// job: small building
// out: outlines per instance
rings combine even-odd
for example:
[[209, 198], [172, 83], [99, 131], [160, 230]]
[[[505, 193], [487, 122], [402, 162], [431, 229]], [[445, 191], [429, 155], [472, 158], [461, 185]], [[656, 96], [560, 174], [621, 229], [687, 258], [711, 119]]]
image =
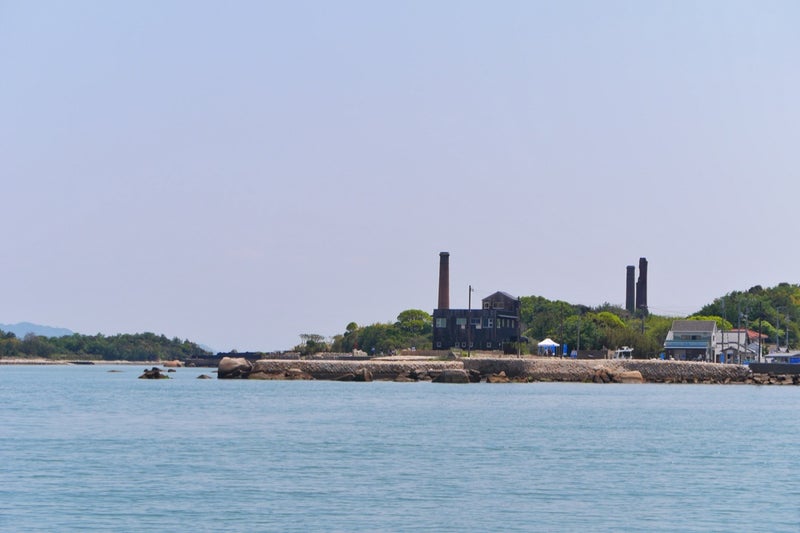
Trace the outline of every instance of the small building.
[[467, 349], [500, 350], [506, 343], [515, 342], [520, 338], [519, 307], [519, 300], [507, 293], [498, 291], [483, 299], [479, 309], [435, 309], [433, 313], [433, 349], [446, 349], [457, 347]]
[[664, 345], [666, 357], [677, 360], [719, 362], [717, 348], [720, 343], [720, 338], [716, 322], [712, 320], [674, 320], [671, 329], [668, 333]]
[[724, 354], [724, 361], [740, 363], [757, 358], [759, 335], [764, 343], [768, 337], [752, 330], [742, 328], [736, 329], [721, 332], [719, 336], [719, 343], [716, 348], [717, 354]]

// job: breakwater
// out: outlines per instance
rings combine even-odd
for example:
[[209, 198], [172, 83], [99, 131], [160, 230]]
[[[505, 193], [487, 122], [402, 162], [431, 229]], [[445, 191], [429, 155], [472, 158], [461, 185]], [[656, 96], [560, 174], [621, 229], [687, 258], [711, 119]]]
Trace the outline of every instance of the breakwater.
[[794, 384], [794, 380], [766, 374], [754, 374], [747, 366], [709, 363], [650, 360], [589, 360], [522, 358], [463, 358], [451, 360], [381, 360], [359, 361], [327, 360], [278, 360], [264, 359], [251, 362], [244, 358], [226, 358], [221, 359], [218, 368], [218, 378], [223, 379], [307, 379], [365, 381], [377, 380], [450, 382], [455, 383], [480, 382], [542, 382], [546, 381], [612, 383], [696, 383], [719, 384], [739, 383]]

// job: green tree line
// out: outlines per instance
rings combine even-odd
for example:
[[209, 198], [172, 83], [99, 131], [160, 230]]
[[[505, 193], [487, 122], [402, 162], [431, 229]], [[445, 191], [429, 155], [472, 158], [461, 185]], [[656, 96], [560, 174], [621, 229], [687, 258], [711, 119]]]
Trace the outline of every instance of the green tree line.
[[430, 349], [432, 344], [432, 316], [424, 310], [410, 309], [401, 312], [394, 323], [376, 323], [365, 326], [360, 326], [353, 321], [346, 325], [344, 333], [335, 335], [329, 342], [324, 342], [324, 337], [320, 335], [306, 334], [300, 335], [302, 343], [293, 349], [303, 354], [315, 353], [325, 351], [344, 353], [360, 350], [370, 354], [387, 354], [393, 351], [413, 347], [419, 349]]
[[[753, 287], [746, 291], [735, 291], [718, 298], [690, 316], [664, 316], [656, 314], [632, 314], [622, 307], [606, 303], [596, 307], [551, 300], [538, 296], [520, 297], [520, 317], [528, 342], [522, 351], [535, 353], [537, 342], [548, 337], [582, 351], [598, 351], [628, 346], [634, 349], [634, 356], [642, 358], [654, 357], [663, 351], [664, 341], [675, 319], [716, 320], [720, 329], [727, 330], [737, 327], [760, 331], [782, 347], [795, 346], [800, 335], [800, 285], [783, 283], [771, 288]], [[370, 353], [386, 353], [404, 348], [432, 349], [432, 316], [424, 310], [411, 309], [400, 313], [394, 323], [380, 323], [364, 326], [351, 322], [345, 327], [345, 331], [327, 340], [321, 335], [301, 335], [302, 342], [294, 349], [305, 354], [323, 351], [348, 352], [357, 349]]]
[[47, 337], [30, 334], [19, 340], [13, 333], [0, 331], [0, 357], [13, 358], [35, 358], [146, 361], [185, 359], [193, 357], [205, 357], [211, 354], [194, 343], [187, 340], [181, 340], [177, 338], [169, 339], [165, 336], [152, 333], [126, 334], [107, 336], [100, 334], [92, 336], [76, 334], [60, 337]]

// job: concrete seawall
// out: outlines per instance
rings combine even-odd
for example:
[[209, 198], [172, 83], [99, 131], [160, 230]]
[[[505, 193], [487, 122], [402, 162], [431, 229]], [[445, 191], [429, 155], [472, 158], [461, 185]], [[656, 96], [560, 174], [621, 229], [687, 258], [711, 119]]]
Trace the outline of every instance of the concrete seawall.
[[477, 370], [483, 375], [498, 374], [503, 371], [510, 378], [526, 378], [530, 381], [550, 381], [587, 382], [594, 381], [605, 372], [612, 378], [627, 372], [640, 372], [643, 382], [670, 383], [716, 383], [745, 382], [752, 375], [746, 366], [705, 363], [651, 360], [581, 360], [559, 359], [477, 359], [464, 361], [465, 368]]
[[369, 381], [376, 380], [418, 381], [425, 380], [456, 382], [479, 381], [500, 382], [504, 381], [525, 382], [548, 381], [607, 383], [611, 382], [640, 383], [754, 383], [753, 375], [747, 366], [706, 363], [645, 360], [582, 360], [560, 359], [470, 358], [451, 360], [374, 360], [370, 361], [282, 360], [261, 360], [250, 362], [242, 358], [223, 358], [219, 363], [218, 374], [219, 379], [304, 379]]

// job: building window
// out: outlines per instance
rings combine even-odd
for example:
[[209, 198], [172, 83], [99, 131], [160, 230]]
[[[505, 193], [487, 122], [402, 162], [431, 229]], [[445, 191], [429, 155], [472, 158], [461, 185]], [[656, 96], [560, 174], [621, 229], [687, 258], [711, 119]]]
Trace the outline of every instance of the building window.
[[460, 318], [456, 318], [456, 325], [459, 326], [463, 327], [466, 326], [466, 318], [462, 317], [458, 317]]
[[470, 320], [470, 325], [477, 327], [475, 328], [480, 328], [481, 324], [481, 320], [480, 317], [472, 317]]
[[436, 348], [441, 348], [442, 344], [441, 341], [437, 341], [436, 346], [438, 347]]
[[446, 328], [447, 324], [447, 319], [445, 318], [436, 318], [436, 327], [439, 328]]
[[483, 307], [484, 309], [488, 309], [490, 308], [490, 304], [487, 300], [487, 302], [483, 302]]
[[491, 342], [487, 342], [486, 345], [487, 348], [491, 348], [492, 347], [492, 343]]
[[486, 321], [486, 327], [488, 328], [492, 328], [493, 326], [493, 319], [491, 318], [487, 318]]

